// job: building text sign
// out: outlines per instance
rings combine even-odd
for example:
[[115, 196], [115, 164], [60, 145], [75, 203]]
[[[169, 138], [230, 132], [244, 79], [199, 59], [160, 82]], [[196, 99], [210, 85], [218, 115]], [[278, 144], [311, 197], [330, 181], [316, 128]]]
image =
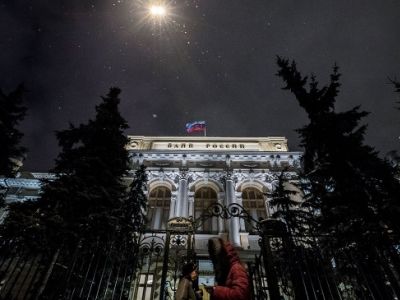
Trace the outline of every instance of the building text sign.
[[211, 142], [153, 142], [151, 148], [154, 150], [213, 150], [236, 150], [259, 151], [260, 146], [256, 143], [243, 143]]
[[191, 138], [191, 139], [183, 137], [145, 137], [129, 136], [130, 140], [127, 148], [131, 150], [135, 149], [140, 150], [168, 150], [175, 151], [180, 150], [189, 151], [193, 150], [208, 151], [287, 151], [287, 142], [285, 138], [279, 137], [253, 138], [231, 138], [203, 137]]

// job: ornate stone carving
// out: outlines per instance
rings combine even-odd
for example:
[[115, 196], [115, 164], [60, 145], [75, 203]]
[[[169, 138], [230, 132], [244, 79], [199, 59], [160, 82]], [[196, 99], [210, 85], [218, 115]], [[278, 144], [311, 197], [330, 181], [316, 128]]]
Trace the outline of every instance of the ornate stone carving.
[[199, 171], [191, 171], [193, 172], [189, 172], [189, 177], [191, 177], [193, 181], [198, 181], [196, 180], [202, 179], [206, 181], [210, 180], [210, 179], [215, 181], [220, 182], [223, 175], [219, 172], [217, 174], [217, 172]]
[[189, 180], [190, 176], [189, 175], [188, 169], [186, 168], [181, 168], [180, 171], [179, 175], [178, 175], [180, 180], [184, 179]]
[[165, 171], [162, 169], [159, 170], [148, 170], [147, 172], [148, 180], [149, 182], [154, 181], [159, 181], [164, 182], [162, 181], [167, 181], [171, 184], [173, 184], [175, 189], [178, 187], [178, 182], [180, 181], [175, 179], [178, 177], [176, 172], [172, 171]]

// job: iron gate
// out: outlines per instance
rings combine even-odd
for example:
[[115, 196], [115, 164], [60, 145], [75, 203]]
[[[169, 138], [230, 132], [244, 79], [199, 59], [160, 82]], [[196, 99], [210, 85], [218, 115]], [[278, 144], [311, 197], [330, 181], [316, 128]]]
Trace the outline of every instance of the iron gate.
[[140, 244], [138, 268], [136, 279], [131, 291], [130, 299], [136, 299], [151, 300], [155, 299], [166, 300], [174, 299], [182, 266], [187, 262], [195, 260], [194, 243], [194, 234], [193, 221], [190, 219], [179, 217], [168, 220], [166, 231], [160, 231], [144, 234]]
[[[296, 299], [393, 299], [400, 297], [399, 250], [394, 246], [382, 253], [373, 247], [366, 257], [360, 257], [355, 250], [347, 249], [334, 253], [324, 250], [321, 244], [330, 242], [328, 237], [298, 236], [290, 236], [283, 222], [272, 219], [259, 221], [254, 219], [239, 205], [235, 203], [226, 207], [219, 204], [213, 204], [199, 220], [179, 218], [169, 220], [167, 230], [144, 234], [139, 243], [133, 243], [121, 248], [111, 244], [88, 248], [83, 241], [74, 248], [61, 247], [48, 255], [16, 252], [11, 241], [0, 246], [0, 299], [152, 299], [168, 300], [174, 298], [181, 268], [184, 263], [195, 260], [195, 232], [198, 224], [213, 216], [226, 219], [233, 218], [241, 218], [253, 226], [260, 238], [260, 252], [248, 265], [253, 299], [261, 300]], [[338, 266], [341, 261], [350, 262], [345, 266], [352, 271], [351, 276], [346, 275]]]

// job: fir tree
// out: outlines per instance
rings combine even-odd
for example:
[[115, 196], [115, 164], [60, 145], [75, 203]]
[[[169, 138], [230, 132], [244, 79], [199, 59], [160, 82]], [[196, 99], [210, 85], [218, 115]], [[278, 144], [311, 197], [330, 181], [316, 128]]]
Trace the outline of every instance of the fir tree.
[[[308, 80], [299, 73], [294, 62], [290, 64], [288, 60], [278, 58], [279, 71], [278, 76], [282, 77], [286, 84], [284, 89], [289, 90], [295, 95], [299, 103], [306, 111], [310, 120], [309, 124], [298, 130], [301, 137], [301, 144], [304, 148], [303, 164], [305, 173], [311, 184], [314, 205], [321, 210], [322, 231], [332, 234], [338, 234], [342, 238], [372, 237], [380, 234], [382, 228], [380, 222], [397, 230], [394, 220], [387, 219], [387, 204], [397, 195], [398, 187], [393, 177], [392, 170], [388, 164], [377, 156], [377, 152], [363, 143], [366, 126], [360, 126], [359, 121], [368, 114], [356, 107], [348, 111], [340, 113], [335, 112], [334, 106], [338, 93], [340, 73], [335, 65], [329, 86], [319, 88], [315, 76], [311, 77], [309, 91], [305, 87]], [[397, 209], [396, 205], [391, 207]]]
[[[396, 173], [396, 177], [400, 180], [400, 154], [395, 150], [391, 150], [393, 151], [389, 151], [387, 155], [387, 158], [389, 162], [393, 167], [394, 168]], [[389, 79], [392, 84], [393, 84], [395, 88], [395, 92], [399, 94], [400, 97], [400, 82], [395, 80]], [[400, 101], [399, 99], [396, 103], [400, 105]], [[400, 131], [399, 134], [398, 138], [400, 141]], [[400, 110], [400, 106], [398, 106], [397, 109]]]
[[[23, 99], [24, 89], [23, 85], [19, 85], [13, 92], [6, 94], [0, 89], [0, 168], [0, 176], [9, 177], [13, 177], [21, 162], [24, 155], [25, 155], [26, 149], [20, 145], [23, 134], [16, 128], [26, 115], [26, 107], [22, 105]], [[8, 188], [2, 186], [0, 193], [0, 207], [5, 203], [3, 198]]]
[[[329, 245], [335, 251], [341, 250], [346, 251], [353, 250], [363, 254], [362, 264], [372, 272], [375, 280], [381, 283], [380, 289], [384, 289], [384, 279], [376, 262], [378, 258], [373, 245], [380, 248], [380, 255], [388, 251], [393, 253], [393, 241], [389, 236], [399, 236], [399, 226], [395, 216], [399, 213], [400, 188], [392, 169], [387, 162], [379, 158], [377, 152], [372, 148], [364, 144], [364, 134], [367, 127], [358, 124], [368, 114], [358, 107], [339, 113], [335, 111], [335, 102], [340, 88], [338, 67], [334, 66], [329, 85], [319, 88], [315, 77], [311, 76], [310, 80], [300, 74], [295, 63], [278, 57], [277, 62], [279, 67], [278, 76], [282, 78], [286, 84], [283, 89], [291, 91], [295, 96], [300, 106], [304, 108], [311, 123], [298, 130], [304, 150], [303, 162], [305, 174], [310, 183], [308, 192], [310, 203], [318, 213], [317, 220], [319, 233], [333, 237]], [[305, 88], [309, 80], [309, 89]]]
[[[86, 278], [86, 270], [91, 270], [93, 260], [105, 262], [101, 270], [94, 271], [92, 281], [99, 285], [94, 288], [105, 293], [109, 287], [101, 285], [102, 275], [115, 273], [119, 276], [116, 280], [128, 281], [123, 284], [119, 293], [127, 294], [137, 261], [139, 237], [145, 221], [146, 199], [144, 192], [146, 181], [145, 166], [139, 168], [129, 190], [127, 175], [129, 167], [129, 159], [126, 147], [128, 140], [124, 134], [127, 124], [118, 111], [120, 89], [112, 88], [108, 94], [96, 108], [96, 115], [94, 119], [78, 126], [70, 125], [68, 129], [56, 133], [61, 149], [54, 170], [56, 180], [46, 181], [39, 200], [12, 204], [9, 208], [9, 214], [1, 228], [2, 237], [18, 252], [37, 253], [46, 258], [43, 267], [46, 271], [46, 279], [42, 281], [36, 297], [42, 299], [65, 298], [82, 286], [82, 278]], [[59, 265], [65, 266], [65, 269], [56, 268]]]
[[[144, 231], [147, 220], [146, 216], [147, 210], [147, 198], [145, 194], [147, 180], [146, 167], [142, 164], [136, 171], [127, 196], [121, 208], [115, 212], [118, 219], [119, 220], [116, 234], [117, 248], [128, 257], [133, 255], [134, 260], [131, 267], [135, 268], [136, 264], [137, 254], [139, 250], [140, 239]], [[127, 249], [129, 253], [126, 253]]]
[[126, 206], [124, 209], [128, 218], [133, 221], [132, 224], [132, 232], [136, 232], [138, 233], [143, 232], [145, 226], [147, 222], [146, 214], [147, 212], [147, 198], [144, 193], [146, 189], [147, 177], [145, 165], [141, 165], [135, 172], [135, 176], [130, 186], [130, 190], [128, 198], [126, 202]]
[[[393, 84], [395, 88], [395, 92], [399, 93], [400, 95], [400, 82], [396, 80], [390, 80], [392, 84]], [[400, 104], [400, 100], [396, 103]], [[400, 110], [400, 107], [396, 108]]]
[[128, 140], [123, 131], [128, 127], [118, 110], [120, 89], [112, 88], [109, 93], [97, 107], [95, 119], [78, 126], [70, 125], [69, 129], [56, 133], [61, 148], [61, 152], [56, 160], [54, 171], [56, 175], [56, 180], [46, 182], [40, 199], [36, 203], [27, 202], [25, 207], [32, 206], [32, 216], [37, 216], [30, 225], [18, 222], [22, 219], [20, 206], [24, 206], [24, 203], [10, 206], [10, 215], [3, 226], [6, 233], [25, 232], [25, 227], [37, 228], [38, 232], [42, 233], [40, 241], [43, 249], [50, 247], [54, 249], [63, 243], [73, 248], [79, 240], [108, 241], [112, 240], [119, 221], [117, 216], [126, 199], [126, 185], [121, 178], [127, 174], [128, 166], [128, 154], [125, 146]]
[[301, 251], [304, 251], [304, 246], [309, 243], [309, 239], [308, 234], [311, 226], [312, 216], [307, 206], [307, 201], [299, 201], [299, 192], [298, 183], [290, 182], [286, 177], [285, 170], [279, 176], [275, 187], [273, 191], [270, 195], [271, 200], [269, 203], [274, 212], [272, 217], [282, 221], [286, 226], [286, 232], [282, 235], [283, 247], [276, 253], [277, 261], [282, 266], [278, 268], [281, 271], [280, 278], [290, 277], [291, 284], [284, 284], [287, 295], [293, 295], [295, 299], [302, 299], [306, 297], [301, 281], [302, 272], [304, 272], [302, 262]]
[[[308, 231], [310, 229], [311, 215], [307, 206], [308, 202], [306, 201], [301, 202], [296, 198], [300, 197], [299, 192], [298, 183], [289, 182], [289, 180], [285, 178], [285, 172], [282, 172], [279, 176], [274, 191], [270, 194], [271, 199], [270, 204], [274, 211], [271, 217], [281, 220], [286, 224], [289, 236], [296, 236], [305, 235]], [[289, 187], [291, 184], [292, 188]]]
[[54, 170], [58, 175], [58, 179], [49, 183], [45, 186], [41, 200], [54, 210], [50, 215], [59, 215], [61, 220], [61, 226], [66, 235], [75, 238], [87, 238], [95, 236], [104, 240], [110, 239], [113, 234], [113, 229], [117, 225], [113, 212], [120, 208], [125, 198], [126, 187], [121, 178], [127, 174], [128, 164], [128, 154], [125, 148], [128, 140], [123, 131], [128, 127], [118, 110], [120, 89], [112, 88], [107, 96], [103, 98], [102, 103], [96, 107], [96, 116], [94, 120], [90, 120], [87, 124], [82, 124], [78, 127], [71, 125], [69, 129], [56, 133], [62, 150], [56, 161], [56, 166]]

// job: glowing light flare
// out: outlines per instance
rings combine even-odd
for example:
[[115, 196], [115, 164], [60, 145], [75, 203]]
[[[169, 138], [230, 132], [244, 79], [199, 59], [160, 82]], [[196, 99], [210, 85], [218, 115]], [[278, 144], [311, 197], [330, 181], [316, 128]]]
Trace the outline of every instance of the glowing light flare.
[[176, 20], [178, 17], [176, 13], [177, 9], [174, 0], [135, 0], [134, 2], [132, 11], [133, 11], [135, 16], [136, 22], [135, 26], [140, 27], [146, 26], [150, 26], [151, 32], [152, 30], [152, 35], [159, 36], [164, 32], [171, 30], [174, 26], [177, 27], [177, 22]]
[[159, 5], [152, 5], [150, 8], [150, 14], [155, 17], [162, 17], [166, 16], [167, 12], [165, 6]]

